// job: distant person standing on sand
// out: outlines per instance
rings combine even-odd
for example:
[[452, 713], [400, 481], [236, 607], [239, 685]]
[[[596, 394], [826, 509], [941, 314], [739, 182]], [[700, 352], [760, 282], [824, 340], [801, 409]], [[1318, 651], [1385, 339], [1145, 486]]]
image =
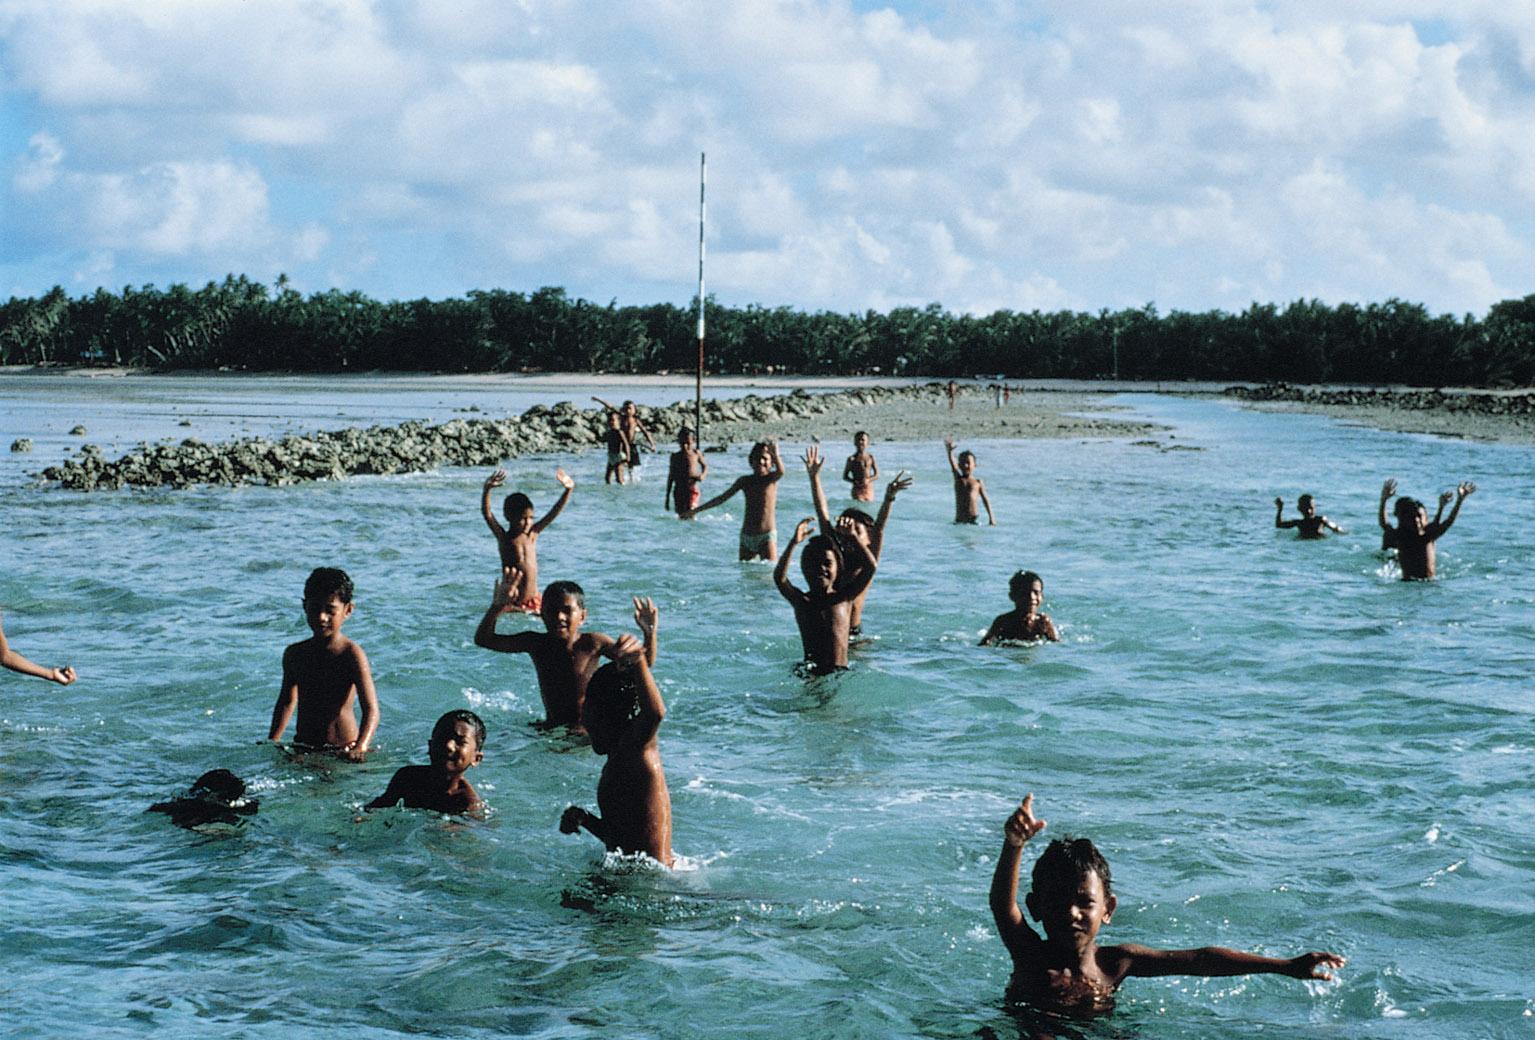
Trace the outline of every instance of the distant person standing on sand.
[[642, 461], [639, 445], [639, 438], [643, 436], [650, 451], [656, 451], [656, 445], [649, 430], [638, 416], [635, 403], [631, 400], [626, 400], [619, 409], [614, 409], [611, 405], [594, 395], [592, 399], [611, 411], [618, 411], [621, 429], [628, 443], [629, 478], [638, 483]]
[[1275, 498], [1276, 511], [1275, 524], [1276, 529], [1298, 529], [1298, 539], [1322, 539], [1327, 528], [1339, 534], [1347, 533], [1342, 528], [1324, 516], [1317, 516], [1313, 495], [1304, 493], [1299, 497], [1297, 505], [1302, 517], [1292, 520], [1283, 519], [1284, 502], [1280, 496]]
[[739, 491], [744, 495], [745, 505], [739, 539], [739, 561], [762, 559], [772, 562], [777, 559], [776, 532], [776, 507], [777, 485], [785, 473], [775, 440], [770, 440], [754, 444], [749, 456], [750, 473], [740, 477], [724, 492], [688, 511], [684, 518], [690, 519], [699, 512], [721, 505]]
[[954, 410], [958, 392], [957, 384], [951, 379], [947, 384], [945, 390], [947, 397], [949, 410]]
[[848, 457], [844, 465], [843, 480], [851, 484], [851, 497], [860, 501], [874, 501], [874, 483], [879, 477], [878, 466], [874, 456], [868, 451], [869, 437], [866, 431], [859, 430], [854, 437], [855, 453]]
[[0, 625], [0, 666], [12, 671], [48, 680], [64, 685], [69, 685], [76, 680], [75, 670], [70, 666], [47, 668], [36, 664], [10, 648], [4, 634], [3, 625]]
[[973, 475], [978, 461], [973, 453], [967, 450], [955, 456], [955, 443], [952, 437], [945, 437], [945, 444], [954, 481], [955, 503], [955, 524], [978, 524], [980, 506], [984, 506], [988, 519], [988, 524], [994, 526], [996, 522], [983, 482]]
[[708, 464], [702, 453], [697, 450], [695, 434], [691, 428], [683, 426], [678, 433], [679, 449], [671, 454], [667, 482], [663, 499], [663, 508], [674, 509], [679, 519], [686, 519], [698, 508], [701, 482], [706, 479]]
[[[1397, 482], [1389, 478], [1383, 485], [1378, 506], [1378, 522], [1390, 544], [1396, 550], [1403, 580], [1426, 580], [1436, 577], [1436, 542], [1454, 524], [1465, 498], [1477, 489], [1473, 482], [1462, 482], [1454, 492], [1442, 492], [1439, 501], [1439, 511], [1433, 523], [1428, 521], [1425, 507], [1415, 499], [1403, 497], [1397, 500], [1394, 511], [1398, 523], [1394, 529], [1386, 521], [1386, 503], [1396, 493]], [[1449, 516], [1441, 521], [1439, 517], [1453, 498], [1454, 504]]]

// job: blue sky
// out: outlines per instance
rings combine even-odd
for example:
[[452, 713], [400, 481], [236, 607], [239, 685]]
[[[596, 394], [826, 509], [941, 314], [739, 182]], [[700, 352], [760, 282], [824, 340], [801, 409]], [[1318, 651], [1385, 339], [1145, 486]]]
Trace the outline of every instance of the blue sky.
[[283, 271], [301, 291], [341, 287], [392, 299], [557, 285], [603, 303], [687, 302], [696, 279], [697, 155], [709, 152], [709, 290], [723, 302], [845, 311], [939, 302], [956, 311], [1123, 308], [1240, 309], [1252, 301], [1409, 299], [1456, 314], [1535, 291], [1535, 4], [1426, 0], [1260, 3], [1217, 0], [947, 3], [493, 0], [405, 3], [210, 0], [110, 2], [0, 0], [0, 296], [216, 280], [233, 271], [270, 284]]

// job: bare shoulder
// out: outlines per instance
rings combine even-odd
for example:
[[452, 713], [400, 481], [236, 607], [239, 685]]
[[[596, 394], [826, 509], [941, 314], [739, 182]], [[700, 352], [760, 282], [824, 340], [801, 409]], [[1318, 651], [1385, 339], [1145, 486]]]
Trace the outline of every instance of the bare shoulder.
[[358, 643], [348, 638], [343, 648], [343, 654], [361, 669], [366, 669], [368, 665], [368, 659], [366, 653]]
[[580, 634], [575, 645], [579, 651], [596, 654], [610, 646], [615, 642], [614, 638], [604, 633], [596, 632], [588, 632]]
[[1135, 944], [1120, 944], [1096, 947], [1096, 957], [1099, 970], [1117, 987], [1127, 975], [1136, 961], [1148, 957], [1153, 957], [1160, 952], [1152, 948]]

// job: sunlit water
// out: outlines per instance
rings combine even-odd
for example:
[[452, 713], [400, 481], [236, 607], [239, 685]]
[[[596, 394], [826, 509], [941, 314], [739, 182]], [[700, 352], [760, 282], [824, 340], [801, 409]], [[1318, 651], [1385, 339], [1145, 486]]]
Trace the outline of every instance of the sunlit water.
[[[918, 484], [899, 500], [852, 672], [808, 685], [792, 673], [800, 643], [766, 566], [735, 563], [738, 504], [686, 525], [662, 514], [658, 459], [637, 487], [603, 487], [598, 454], [513, 459], [511, 484], [547, 505], [557, 464], [580, 481], [573, 503], [540, 543], [542, 575], [584, 584], [594, 630], [631, 631], [630, 595], [653, 595], [662, 610], [659, 676], [670, 711], [661, 738], [684, 868], [670, 873], [606, 862], [593, 839], [557, 833], [566, 804], [592, 805], [600, 762], [585, 746], [531, 728], [541, 709], [528, 660], [475, 649], [470, 635], [489, 597], [496, 550], [477, 513], [479, 470], [292, 487], [84, 495], [25, 487], [22, 473], [56, 459], [74, 421], [109, 427], [127, 441], [176, 433], [163, 397], [129, 407], [105, 388], [85, 415], [76, 396], [48, 387], [6, 400], [0, 436], [36, 435], [39, 452], [0, 459], [0, 600], [12, 645], [42, 664], [74, 663], [83, 678], [68, 689], [0, 672], [0, 875], [6, 1035], [714, 1037], [1018, 1036], [1001, 999], [1010, 968], [985, 904], [1003, 819], [1028, 790], [1050, 830], [1091, 835], [1112, 862], [1121, 906], [1104, 938], [1174, 947], [1218, 943], [1277, 955], [1332, 948], [1350, 960], [1334, 985], [1274, 978], [1128, 980], [1113, 1016], [1077, 1027], [1088, 1037], [1527, 1037], [1535, 1026], [1535, 743], [1529, 702], [1535, 650], [1535, 464], [1528, 449], [1382, 433], [1309, 416], [1250, 413], [1223, 402], [1137, 395], [1115, 401], [1170, 428], [1155, 448], [1123, 441], [975, 442], [1000, 526], [956, 528], [941, 445], [875, 443], [885, 474], [907, 467]], [[310, 567], [343, 565], [359, 590], [347, 632], [369, 652], [384, 708], [377, 754], [363, 766], [292, 762], [263, 744], [285, 644], [305, 636], [299, 592]], [[482, 823], [395, 809], [354, 820], [400, 764], [422, 760], [432, 720], [463, 705], [485, 717], [491, 734], [473, 781], [494, 809]], [[1400, 584], [1375, 555], [1374, 499], [1385, 475], [1422, 499], [1466, 477], [1481, 485], [1441, 548], [1441, 581]], [[369, 398], [311, 381], [314, 396], [261, 402], [253, 431], [445, 415], [485, 392], [428, 405], [417, 391]], [[241, 773], [261, 800], [260, 814], [238, 831], [187, 833], [142, 810], [216, 765]], [[1040, 571], [1063, 644], [999, 650], [975, 647], [1019, 566]], [[1271, 528], [1272, 497], [1310, 491], [1350, 535], [1310, 544]], [[780, 534], [808, 511], [807, 483], [796, 463], [779, 498]], [[241, 383], [207, 381], [199, 398], [209, 411], [248, 411]], [[712, 490], [745, 469], [743, 446], [712, 460]]]

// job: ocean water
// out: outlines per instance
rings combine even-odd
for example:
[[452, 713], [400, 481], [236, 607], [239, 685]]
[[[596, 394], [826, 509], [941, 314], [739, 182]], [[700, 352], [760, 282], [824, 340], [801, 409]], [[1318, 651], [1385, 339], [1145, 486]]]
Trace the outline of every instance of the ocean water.
[[[0, 385], [0, 437], [34, 436], [35, 455], [0, 457], [0, 602], [11, 644], [40, 664], [74, 663], [82, 679], [68, 689], [0, 672], [0, 999], [6, 1036], [371, 1037], [1020, 1037], [1028, 1027], [1003, 1004], [1010, 964], [989, 920], [987, 890], [1007, 813], [1030, 790], [1051, 834], [1090, 835], [1112, 863], [1120, 905], [1103, 940], [1177, 947], [1220, 944], [1276, 955], [1331, 948], [1350, 961], [1333, 984], [1276, 977], [1127, 980], [1113, 1015], [1061, 1029], [1085, 1037], [1521, 1037], [1535, 1035], [1535, 580], [1535, 457], [1525, 448], [1379, 432], [1312, 416], [1250, 412], [1223, 401], [1129, 393], [1111, 402], [1168, 428], [1151, 441], [974, 442], [1000, 525], [956, 528], [941, 445], [875, 442], [886, 476], [906, 467], [918, 483], [898, 501], [851, 672], [808, 683], [793, 674], [800, 642], [766, 565], [734, 562], [739, 501], [687, 525], [663, 514], [660, 459], [635, 487], [604, 487], [599, 454], [512, 459], [510, 484], [547, 506], [561, 465], [579, 481], [573, 503], [540, 542], [541, 575], [583, 584], [593, 630], [633, 631], [630, 596], [653, 595], [661, 610], [659, 678], [670, 712], [660, 735], [683, 867], [671, 872], [607, 858], [592, 839], [557, 832], [565, 805], [593, 806], [600, 761], [582, 744], [531, 727], [541, 710], [530, 662], [477, 649], [470, 640], [495, 578], [496, 550], [476, 511], [482, 472], [463, 470], [302, 486], [84, 495], [29, 487], [23, 474], [56, 459], [76, 421], [117, 442], [179, 434], [189, 399], [237, 433], [426, 417], [489, 398], [382, 380], [368, 391], [314, 379], [298, 394], [248, 381], [186, 379], [146, 393], [138, 383], [42, 384]], [[304, 575], [315, 565], [345, 566], [358, 586], [348, 633], [368, 651], [384, 710], [376, 753], [366, 764], [291, 760], [264, 743], [284, 646], [307, 635], [299, 604]], [[472, 707], [490, 726], [484, 761], [470, 776], [493, 809], [482, 822], [393, 809], [357, 818], [399, 765], [422, 760], [432, 720], [453, 707]], [[1438, 582], [1401, 584], [1378, 557], [1373, 504], [1384, 476], [1421, 499], [1468, 478], [1480, 485], [1443, 541]], [[249, 781], [261, 811], [244, 827], [190, 833], [143, 809], [217, 766]], [[1062, 644], [976, 648], [1016, 568], [1039, 570]], [[1309, 492], [1350, 534], [1313, 544], [1272, 529], [1272, 497]], [[810, 510], [796, 443], [778, 507], [781, 535]], [[746, 469], [741, 445], [712, 459], [707, 494]], [[659, 386], [621, 396], [660, 401], [687, 389]]]

